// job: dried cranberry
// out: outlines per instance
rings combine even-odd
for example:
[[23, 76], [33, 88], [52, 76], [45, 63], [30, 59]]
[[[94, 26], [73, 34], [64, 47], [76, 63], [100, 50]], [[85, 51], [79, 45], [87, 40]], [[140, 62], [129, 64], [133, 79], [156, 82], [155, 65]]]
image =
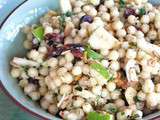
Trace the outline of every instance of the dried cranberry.
[[79, 50], [75, 49], [76, 50], [71, 50], [71, 52], [74, 56], [75, 58], [82, 59], [83, 57], [83, 52]]
[[84, 15], [81, 19], [80, 21], [82, 22], [86, 22], [91, 23], [93, 22], [93, 18], [92, 17], [88, 15]]
[[39, 80], [35, 79], [30, 77], [29, 79], [28, 77], [28, 82], [31, 83], [35, 85], [39, 85]]
[[64, 48], [68, 50], [72, 50], [76, 49], [82, 51], [84, 51], [84, 46], [81, 44], [67, 44], [63, 47], [66, 47]]
[[[52, 44], [56, 44], [54, 45], [59, 44], [60, 44], [64, 42], [64, 38], [61, 34], [55, 33], [49, 33], [45, 35], [45, 40], [46, 40], [48, 45], [51, 46]], [[54, 42], [51, 42], [52, 41]]]
[[137, 16], [137, 15], [134, 9], [130, 8], [126, 8], [126, 10], [124, 12], [124, 17], [127, 18], [131, 15]]
[[57, 47], [54, 51], [53, 49], [52, 55], [51, 53], [52, 57], [57, 57], [61, 55], [63, 51], [64, 51], [66, 50], [62, 47]]

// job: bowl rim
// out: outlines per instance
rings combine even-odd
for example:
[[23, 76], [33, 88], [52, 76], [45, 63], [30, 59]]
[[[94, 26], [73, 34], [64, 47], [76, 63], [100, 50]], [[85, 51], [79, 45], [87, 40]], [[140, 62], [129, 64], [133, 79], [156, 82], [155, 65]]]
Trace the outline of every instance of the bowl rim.
[[[45, 120], [49, 120], [49, 119], [41, 115], [36, 113], [25, 106], [23, 105], [14, 98], [7, 90], [4, 86], [1, 80], [0, 81], [0, 87], [2, 92], [11, 99], [12, 102], [16, 104], [15, 105], [21, 109], [25, 112], [29, 113], [30, 114], [34, 117], [34, 116], [40, 119]], [[13, 13], [20, 7], [29, 0], [26, 0], [24, 1], [14, 8], [7, 16], [7, 18], [6, 16], [0, 25], [0, 30], [1, 30], [4, 24]]]
[[[15, 99], [14, 96], [9, 93], [9, 92], [4, 86], [2, 82], [2, 80], [0, 80], [0, 93], [1, 91], [7, 96], [8, 96], [9, 99], [18, 107], [25, 112], [29, 113], [31, 115], [36, 118], [39, 118], [41, 120], [51, 120], [47, 118], [39, 114], [38, 114], [35, 112], [31, 110], [27, 107], [22, 104]], [[30, 0], [26, 0], [22, 2], [18, 5], [12, 10], [9, 12], [9, 13], [0, 24], [0, 30], [1, 30], [3, 26], [10, 16], [20, 7], [25, 3]], [[159, 120], [159, 115], [155, 115], [155, 116], [149, 118], [156, 120], [158, 117], [158, 120]], [[156, 114], [157, 112], [146, 116], [145, 117]]]

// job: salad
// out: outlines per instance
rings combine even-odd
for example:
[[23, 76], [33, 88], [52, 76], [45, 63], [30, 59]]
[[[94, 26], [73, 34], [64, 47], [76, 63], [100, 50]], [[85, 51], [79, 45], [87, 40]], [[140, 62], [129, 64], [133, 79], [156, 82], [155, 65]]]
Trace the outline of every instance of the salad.
[[14, 57], [11, 61], [11, 73], [12, 77], [16, 78], [25, 95], [26, 95], [39, 104], [41, 108], [54, 115], [62, 119], [69, 120], [141, 120], [142, 117], [156, 110], [160, 110], [160, 6], [154, 6], [146, 0], [60, 0], [61, 11], [56, 11], [50, 10], [41, 18], [39, 23], [24, 27], [23, 31], [26, 35], [26, 40], [24, 40], [24, 47], [28, 50], [24, 58]]

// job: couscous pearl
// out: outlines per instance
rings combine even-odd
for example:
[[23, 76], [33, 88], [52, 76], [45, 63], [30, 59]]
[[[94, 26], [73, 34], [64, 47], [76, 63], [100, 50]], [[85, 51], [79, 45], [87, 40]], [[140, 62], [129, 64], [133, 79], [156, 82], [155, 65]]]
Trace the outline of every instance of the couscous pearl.
[[83, 111], [86, 113], [90, 113], [89, 112], [93, 111], [93, 110], [92, 106], [88, 103], [84, 103], [86, 104], [83, 104], [82, 109], [83, 107]]
[[61, 76], [66, 74], [67, 72], [67, 68], [63, 67], [59, 68], [57, 71], [57, 75]]
[[101, 62], [103, 66], [107, 68], [109, 65], [109, 61], [107, 60], [102, 60]]
[[112, 17], [119, 17], [120, 14], [117, 7], [113, 7], [113, 9], [112, 7], [110, 11], [112, 11], [110, 13]]
[[147, 37], [151, 40], [155, 40], [157, 37], [157, 32], [154, 30], [150, 30], [147, 35]]
[[73, 76], [69, 73], [64, 74], [61, 78], [61, 79], [64, 83], [68, 84], [72, 83], [74, 79], [73, 80]]
[[107, 49], [102, 49], [100, 52], [100, 54], [104, 55], [102, 56], [107, 56], [109, 54], [109, 50]]
[[118, 60], [119, 56], [119, 55], [118, 51], [114, 50], [110, 52], [108, 58], [111, 60], [116, 60], [114, 61]]
[[63, 66], [69, 71], [73, 68], [73, 64], [70, 62], [68, 62]]
[[46, 54], [48, 50], [47, 49], [45, 46], [41, 46], [40, 48], [39, 46], [38, 52], [43, 53], [41, 54]]
[[57, 74], [56, 70], [51, 70], [53, 71], [50, 71], [49, 75], [51, 78], [55, 78], [57, 75]]
[[93, 86], [97, 85], [97, 80], [94, 78], [90, 78], [89, 81], [91, 81], [91, 85]]
[[79, 7], [75, 7], [73, 10], [74, 13], [78, 13], [81, 12], [81, 8]]
[[67, 116], [67, 120], [77, 120], [78, 118], [77, 114], [73, 113], [69, 113]]
[[95, 17], [97, 14], [97, 10], [94, 8], [91, 9], [91, 10], [87, 12], [87, 14], [93, 17]]
[[141, 23], [148, 24], [150, 21], [150, 19], [148, 15], [143, 15], [141, 18]]
[[48, 75], [48, 68], [46, 67], [44, 67], [40, 69], [39, 72], [41, 75], [46, 76]]
[[86, 63], [84, 66], [83, 64], [82, 70], [83, 74], [88, 75], [90, 71], [90, 69], [88, 65]]
[[142, 31], [145, 33], [147, 33], [149, 30], [149, 25], [147, 24], [143, 24], [141, 27]]
[[53, 94], [48, 92], [48, 93], [45, 94], [44, 99], [49, 102], [52, 102], [53, 98]]
[[33, 78], [38, 76], [38, 70], [35, 68], [29, 68], [28, 71], [28, 75]]
[[123, 48], [122, 48], [118, 50], [119, 54], [119, 57], [122, 58], [125, 56], [126, 52]]
[[30, 40], [34, 39], [33, 38], [33, 37], [32, 33], [28, 33], [27, 35], [27, 39]]
[[65, 58], [67, 62], [72, 62], [74, 59], [74, 57], [72, 53], [71, 52], [67, 52], [65, 55]]
[[134, 26], [130, 26], [127, 28], [127, 32], [130, 34], [135, 34], [136, 32], [136, 28]]
[[11, 72], [11, 76], [15, 78], [18, 78], [21, 74], [21, 70], [17, 68], [12, 68]]
[[40, 99], [40, 93], [38, 92], [32, 92], [28, 94], [30, 95], [28, 96], [30, 96], [32, 100], [36, 101]]
[[145, 82], [142, 87], [142, 90], [146, 93], [150, 93], [154, 92], [154, 86], [155, 86], [152, 80], [148, 79], [146, 80], [145, 81]]
[[144, 33], [140, 31], [137, 31], [136, 33], [136, 37], [139, 38], [143, 38], [144, 37]]
[[107, 8], [112, 8], [114, 5], [114, 1], [112, 0], [106, 0], [104, 4]]
[[24, 91], [26, 95], [27, 94], [31, 93], [31, 92], [36, 90], [36, 87], [32, 84], [28, 84], [28, 85], [24, 87]]
[[115, 102], [115, 103], [117, 107], [121, 107], [125, 106], [125, 104], [124, 100], [120, 99], [117, 99]]
[[108, 90], [104, 88], [102, 91], [101, 95], [102, 97], [107, 99], [111, 99], [111, 98], [110, 94]]
[[40, 87], [39, 90], [40, 94], [43, 96], [46, 94], [47, 90], [47, 88], [45, 87]]
[[83, 103], [84, 105], [85, 100], [83, 98], [79, 97], [77, 97], [76, 100], [73, 101], [73, 106], [77, 108], [82, 107]]
[[57, 67], [58, 63], [58, 60], [55, 58], [50, 58], [47, 62], [47, 63], [49, 67], [53, 68]]
[[116, 84], [113, 82], [108, 82], [107, 85], [107, 89], [111, 92], [115, 90], [116, 88]]
[[29, 54], [29, 58], [34, 59], [32, 60], [37, 60], [39, 56], [39, 52], [35, 50], [31, 50]]
[[160, 83], [156, 84], [155, 88], [156, 92], [160, 93]]
[[92, 88], [92, 92], [96, 95], [100, 95], [99, 96], [101, 95], [102, 87], [100, 86], [95, 86]]
[[84, 62], [83, 61], [79, 61], [77, 62], [76, 62], [75, 66], [80, 66], [84, 65]]
[[28, 80], [24, 79], [19, 81], [19, 86], [23, 88], [28, 85]]
[[83, 7], [83, 11], [88, 12], [91, 8], [91, 6], [90, 5], [86, 5]]
[[145, 7], [144, 5], [146, 11], [150, 11], [154, 8], [153, 7], [151, 3], [145, 3]]
[[106, 22], [109, 21], [110, 21], [110, 14], [108, 13], [103, 13], [102, 16], [102, 20]]
[[87, 37], [88, 36], [88, 32], [87, 29], [82, 28], [82, 29], [79, 30], [78, 35], [83, 38]]
[[[70, 37], [66, 37], [64, 40], [64, 44], [69, 44], [73, 43], [73, 39]], [[72, 31], [71, 34], [72, 36]], [[73, 37], [74, 37], [74, 36], [73, 35]]]
[[134, 15], [130, 15], [127, 20], [128, 20], [129, 23], [133, 25], [135, 24], [137, 20], [135, 16]]
[[99, 11], [102, 12], [106, 12], [107, 10], [106, 6], [102, 5], [99, 6]]
[[111, 92], [111, 98], [114, 100], [118, 99], [121, 94], [121, 92], [117, 90], [115, 90]]
[[60, 94], [62, 95], [66, 94], [70, 94], [72, 90], [72, 87], [69, 85], [62, 85], [60, 88]]
[[62, 82], [60, 78], [56, 78], [55, 77], [54, 82], [57, 87], [60, 87], [62, 84]]
[[53, 105], [49, 105], [48, 110], [51, 114], [55, 115], [58, 111], [58, 109], [56, 105], [52, 104]]
[[121, 29], [116, 32], [118, 33], [116, 33], [118, 37], [125, 37], [126, 36], [126, 32], [125, 29]]
[[118, 71], [120, 69], [120, 65], [118, 61], [112, 61], [110, 65], [110, 68], [114, 71]]
[[123, 42], [122, 45], [123, 50], [124, 49], [128, 49], [129, 47], [129, 43], [127, 42]]
[[41, 107], [45, 110], [48, 109], [48, 108], [50, 104], [48, 101], [42, 99], [40, 103]]
[[64, 66], [66, 63], [66, 59], [63, 57], [59, 59], [59, 66]]
[[142, 100], [140, 101], [145, 101], [146, 97], [146, 95], [143, 91], [139, 91], [141, 92], [138, 92], [137, 97], [138, 95], [138, 99]]
[[132, 59], [136, 58], [137, 54], [136, 50], [134, 49], [128, 49], [126, 55], [126, 56], [128, 59]]
[[123, 23], [120, 21], [118, 20], [112, 23], [112, 28], [115, 30], [119, 30], [123, 28]]
[[72, 74], [76, 76], [79, 75], [83, 74], [82, 73], [82, 68], [79, 66], [74, 66], [72, 70]]

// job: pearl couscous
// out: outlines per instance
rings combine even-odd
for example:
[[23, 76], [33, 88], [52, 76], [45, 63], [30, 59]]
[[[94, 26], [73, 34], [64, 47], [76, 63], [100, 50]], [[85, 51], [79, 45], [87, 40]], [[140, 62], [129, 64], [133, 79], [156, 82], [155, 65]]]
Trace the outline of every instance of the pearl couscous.
[[24, 46], [28, 51], [25, 58], [14, 57], [11, 63], [11, 74], [13, 78], [17, 78], [18, 84], [22, 89], [26, 95], [36, 102], [45, 110], [51, 114], [67, 120], [141, 120], [143, 116], [156, 110], [160, 110], [160, 27], [160, 10], [158, 6], [154, 6], [146, 0], [60, 0], [61, 12], [51, 10], [42, 17], [39, 25], [26, 26], [23, 31], [26, 35], [26, 40], [24, 40]]

